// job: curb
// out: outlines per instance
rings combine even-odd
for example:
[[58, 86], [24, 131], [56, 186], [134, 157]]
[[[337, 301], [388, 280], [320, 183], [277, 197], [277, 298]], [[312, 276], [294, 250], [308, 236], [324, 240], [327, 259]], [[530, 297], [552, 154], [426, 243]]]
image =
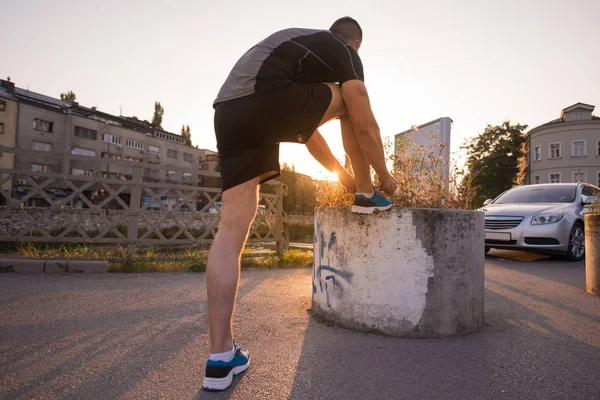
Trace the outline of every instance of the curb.
[[17, 273], [28, 274], [57, 273], [108, 273], [108, 261], [92, 261], [78, 260], [74, 261], [56, 260], [42, 260], [20, 259], [0, 259], [0, 267], [11, 267], [13, 272]]

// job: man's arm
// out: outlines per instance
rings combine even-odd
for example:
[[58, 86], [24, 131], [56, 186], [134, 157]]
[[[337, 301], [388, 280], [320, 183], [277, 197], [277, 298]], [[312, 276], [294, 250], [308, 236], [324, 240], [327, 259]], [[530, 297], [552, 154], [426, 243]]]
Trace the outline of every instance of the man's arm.
[[337, 174], [340, 181], [350, 192], [354, 193], [356, 190], [354, 179], [341, 165], [332, 153], [326, 142], [318, 130], [315, 130], [306, 144], [306, 146], [312, 156], [329, 171]]
[[346, 105], [348, 117], [353, 127], [363, 153], [367, 161], [374, 169], [377, 174], [382, 177], [389, 175], [386, 164], [382, 141], [381, 140], [379, 127], [373, 114], [365, 84], [359, 80], [352, 80], [344, 83], [341, 89], [342, 97]]
[[370, 164], [378, 175], [381, 183], [382, 189], [389, 193], [393, 193], [396, 187], [395, 181], [388, 171], [386, 164], [384, 151], [379, 128], [371, 108], [368, 93], [365, 84], [359, 80], [351, 80], [344, 83], [341, 88], [342, 97], [346, 105], [347, 113], [349, 119], [352, 124], [354, 131], [366, 161]]

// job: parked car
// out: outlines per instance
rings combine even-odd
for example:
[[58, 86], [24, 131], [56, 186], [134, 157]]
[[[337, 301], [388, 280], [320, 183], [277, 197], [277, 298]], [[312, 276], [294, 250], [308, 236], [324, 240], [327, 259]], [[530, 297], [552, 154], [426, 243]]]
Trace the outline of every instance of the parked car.
[[481, 210], [485, 212], [485, 248], [486, 254], [491, 248], [523, 250], [543, 254], [562, 255], [573, 261], [579, 261], [585, 257], [584, 215], [588, 212], [587, 208], [596, 198], [600, 199], [600, 188], [584, 183], [566, 183], [564, 184], [540, 184], [515, 187], [503, 193], [493, 200], [488, 199]]
[[219, 214], [222, 208], [222, 202], [214, 202], [215, 206], [211, 206], [208, 210], [208, 213], [213, 214]]

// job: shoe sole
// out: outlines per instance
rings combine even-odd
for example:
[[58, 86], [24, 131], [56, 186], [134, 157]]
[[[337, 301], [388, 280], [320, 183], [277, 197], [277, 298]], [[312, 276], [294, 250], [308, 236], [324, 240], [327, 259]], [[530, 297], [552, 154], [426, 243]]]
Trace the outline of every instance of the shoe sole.
[[357, 214], [367, 214], [367, 215], [371, 214], [375, 211], [384, 211], [389, 209], [393, 206], [391, 204], [387, 206], [377, 207], [366, 207], [353, 205], [351, 209], [351, 212]]
[[215, 378], [205, 377], [202, 388], [207, 391], [222, 391], [227, 389], [232, 383], [234, 376], [246, 371], [249, 366], [249, 360], [246, 364], [233, 368], [227, 376], [223, 378]]

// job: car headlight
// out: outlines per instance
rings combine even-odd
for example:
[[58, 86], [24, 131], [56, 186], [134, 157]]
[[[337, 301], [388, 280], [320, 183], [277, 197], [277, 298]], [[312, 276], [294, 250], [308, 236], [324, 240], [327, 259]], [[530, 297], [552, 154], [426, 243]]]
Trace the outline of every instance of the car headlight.
[[556, 214], [548, 214], [540, 215], [536, 216], [532, 219], [531, 224], [534, 225], [551, 224], [556, 223], [563, 219], [564, 215], [564, 213], [560, 213]]

